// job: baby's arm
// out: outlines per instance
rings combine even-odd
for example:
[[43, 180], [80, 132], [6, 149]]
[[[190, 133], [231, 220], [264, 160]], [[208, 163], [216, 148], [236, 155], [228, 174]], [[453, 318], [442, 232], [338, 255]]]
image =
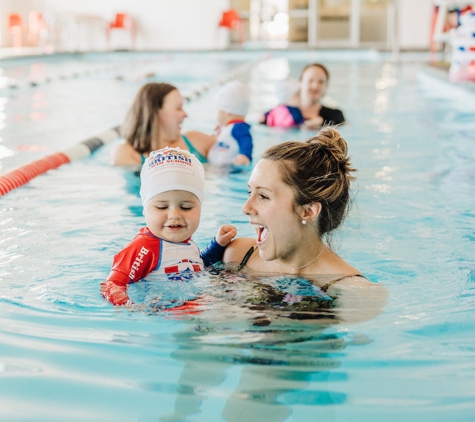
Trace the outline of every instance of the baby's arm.
[[231, 131], [231, 134], [237, 142], [239, 147], [239, 155], [235, 158], [234, 163], [236, 165], [249, 165], [252, 159], [253, 146], [253, 142], [252, 137], [250, 131], [250, 126], [244, 123], [242, 124], [235, 124]]
[[236, 235], [237, 234], [237, 230], [234, 226], [230, 225], [222, 225], [218, 230], [218, 232], [216, 236], [216, 240], [220, 246], [226, 247], [232, 240]]
[[124, 249], [114, 256], [113, 264], [110, 273], [105, 282], [101, 283], [100, 291], [103, 297], [111, 303], [116, 306], [133, 304], [130, 299], [127, 293], [127, 288], [128, 284], [139, 281], [149, 274], [157, 265], [154, 252], [158, 249], [150, 237], [136, 236], [132, 242], [127, 245]]
[[216, 236], [204, 250], [200, 254], [201, 257], [205, 266], [209, 266], [222, 260], [226, 247], [236, 235], [237, 231], [235, 227], [230, 225], [224, 225], [220, 227]]
[[101, 283], [101, 287], [100, 290], [103, 297], [107, 300], [114, 305], [118, 306], [123, 305], [128, 305], [132, 304], [127, 294], [127, 285], [115, 280], [110, 279], [108, 278], [105, 282]]

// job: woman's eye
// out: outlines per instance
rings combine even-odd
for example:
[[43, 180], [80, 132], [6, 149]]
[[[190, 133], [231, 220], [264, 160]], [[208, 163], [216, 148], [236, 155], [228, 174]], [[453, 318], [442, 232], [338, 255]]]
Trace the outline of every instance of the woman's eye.
[[251, 195], [251, 191], [249, 188], [246, 192], [249, 197]]
[[266, 195], [262, 194], [259, 194], [259, 196], [260, 198], [265, 200], [268, 199], [269, 199]]

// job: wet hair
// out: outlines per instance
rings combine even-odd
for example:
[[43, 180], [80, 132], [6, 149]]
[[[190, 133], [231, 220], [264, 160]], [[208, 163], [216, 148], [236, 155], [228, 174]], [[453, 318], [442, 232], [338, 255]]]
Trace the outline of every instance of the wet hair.
[[323, 70], [326, 76], [328, 83], [329, 77], [329, 72], [327, 68], [323, 65], [319, 63], [311, 63], [313, 64], [309, 64], [303, 67], [300, 74], [299, 80], [302, 80], [303, 75], [307, 69], [311, 68], [312, 67], [317, 67]]
[[280, 168], [283, 181], [292, 188], [295, 194], [295, 204], [301, 206], [319, 201], [323, 207], [318, 219], [318, 233], [322, 236], [337, 228], [342, 222], [346, 216], [350, 199], [349, 193], [351, 181], [356, 180], [350, 173], [356, 171], [352, 166], [347, 155], [348, 145], [337, 130], [331, 127], [325, 127], [315, 136], [305, 142], [289, 141], [271, 147], [263, 153], [262, 158], [277, 162]]
[[157, 138], [159, 129], [158, 124], [158, 115], [157, 111], [163, 107], [165, 97], [172, 91], [177, 89], [176, 87], [167, 83], [147, 83], [138, 92], [132, 104], [121, 127], [121, 134], [132, 147], [141, 154], [150, 152], [155, 148], [152, 144], [153, 140]]

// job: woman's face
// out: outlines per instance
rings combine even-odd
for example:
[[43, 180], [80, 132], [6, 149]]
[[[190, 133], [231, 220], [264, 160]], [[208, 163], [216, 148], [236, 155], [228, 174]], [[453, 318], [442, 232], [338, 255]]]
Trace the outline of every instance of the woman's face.
[[300, 84], [300, 88], [301, 96], [310, 102], [319, 102], [321, 98], [324, 94], [327, 87], [327, 77], [325, 71], [321, 68], [317, 66], [313, 66], [307, 69], [306, 69], [301, 78]]
[[249, 217], [251, 224], [255, 227], [257, 234], [257, 243], [261, 258], [267, 261], [271, 261], [275, 259], [289, 260], [299, 252], [299, 244], [302, 237], [302, 228], [301, 219], [297, 213], [294, 200], [295, 196], [291, 187], [283, 182], [278, 163], [263, 158], [256, 165], [249, 180], [249, 197], [241, 210]]
[[183, 121], [187, 116], [187, 115], [183, 108], [183, 98], [178, 90], [173, 90], [165, 96], [162, 108], [158, 110], [159, 128], [159, 136], [161, 141], [175, 141], [180, 138], [181, 132], [181, 125]]

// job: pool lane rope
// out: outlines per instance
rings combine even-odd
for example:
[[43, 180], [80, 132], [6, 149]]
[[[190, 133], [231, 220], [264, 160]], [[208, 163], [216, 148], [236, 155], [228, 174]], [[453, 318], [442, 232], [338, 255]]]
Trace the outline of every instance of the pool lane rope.
[[[96, 136], [81, 142], [69, 148], [64, 151], [53, 154], [32, 162], [19, 168], [0, 176], [0, 197], [8, 193], [13, 190], [26, 184], [36, 177], [49, 171], [76, 160], [88, 157], [95, 151], [104, 145], [121, 137], [119, 125], [110, 129]], [[194, 100], [210, 89], [224, 84], [229, 81], [238, 77], [261, 61], [266, 60], [269, 56], [263, 59], [259, 59], [245, 64], [229, 72], [217, 81], [213, 83], [205, 83], [189, 93], [184, 98], [186, 102]]]
[[123, 60], [114, 63], [100, 64], [88, 64], [79, 70], [77, 69], [71, 72], [66, 72], [58, 74], [54, 74], [41, 78], [29, 76], [27, 82], [23, 84], [13, 78], [7, 77], [5, 76], [0, 78], [0, 88], [8, 87], [11, 89], [16, 89], [30, 87], [36, 87], [60, 80], [66, 80], [74, 78], [78, 78], [95, 74], [120, 70], [122, 73], [116, 76], [116, 79], [125, 79], [124, 72], [126, 73], [129, 69], [136, 69], [137, 65], [155, 65], [162, 62], [171, 60], [172, 56], [170, 53], [156, 58], [146, 59], [130, 61], [131, 60]]
[[0, 197], [17, 188], [26, 184], [34, 178], [49, 171], [75, 160], [87, 157], [102, 146], [120, 137], [119, 127], [115, 127], [104, 132], [96, 136], [81, 142], [63, 151], [53, 154], [32, 162], [12, 171], [0, 176]]

